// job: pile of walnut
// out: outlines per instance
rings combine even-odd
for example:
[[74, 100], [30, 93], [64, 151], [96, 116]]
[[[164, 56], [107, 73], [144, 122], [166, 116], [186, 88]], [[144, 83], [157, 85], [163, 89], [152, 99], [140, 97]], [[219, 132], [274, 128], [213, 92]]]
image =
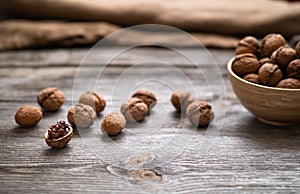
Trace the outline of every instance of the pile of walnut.
[[[67, 117], [69, 124], [64, 121], [60, 121], [53, 124], [50, 128], [44, 135], [45, 140], [48, 145], [55, 148], [62, 148], [66, 146], [73, 136], [73, 127], [82, 128], [87, 128], [94, 124], [94, 119], [106, 108], [106, 102], [103, 96], [97, 93], [89, 91], [80, 96], [78, 102], [75, 106], [71, 107], [67, 114]], [[139, 122], [143, 121], [150, 111], [155, 105], [157, 100], [155, 94], [147, 90], [139, 90], [133, 94], [131, 98], [125, 101], [121, 106], [120, 111], [122, 113], [112, 112], [104, 117], [101, 123], [101, 129], [104, 134], [111, 136], [120, 134], [125, 127], [127, 122]], [[175, 91], [171, 97], [171, 101], [178, 112], [186, 113], [187, 116], [193, 125], [200, 127], [206, 126], [214, 119], [214, 114], [211, 107], [207, 102], [201, 101], [195, 101], [189, 92], [183, 91]], [[38, 103], [44, 111], [56, 111], [63, 105], [65, 98], [63, 92], [56, 88], [52, 87], [41, 90], [37, 97], [37, 101]], [[38, 124], [43, 115], [41, 109], [35, 106], [28, 105], [20, 108], [17, 112], [15, 116], [16, 123], [23, 127], [32, 127]]]
[[297, 44], [294, 49], [288, 46], [285, 40], [282, 35], [278, 34], [269, 34], [263, 38], [261, 42], [254, 37], [248, 36], [240, 40], [236, 48], [236, 56], [232, 63], [232, 69], [237, 75], [246, 80], [253, 83], [273, 87], [293, 89], [300, 89], [300, 40]]

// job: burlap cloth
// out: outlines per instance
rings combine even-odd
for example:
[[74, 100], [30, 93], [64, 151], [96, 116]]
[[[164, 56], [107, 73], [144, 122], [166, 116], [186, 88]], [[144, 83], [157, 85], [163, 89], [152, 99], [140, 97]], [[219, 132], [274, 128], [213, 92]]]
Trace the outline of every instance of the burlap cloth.
[[[271, 32], [281, 33], [287, 38], [300, 33], [300, 3], [288, 3], [284, 1], [258, 0], [245, 0], [241, 1], [231, 0], [214, 1], [208, 0], [104, 0], [8, 0], [0, 2], [0, 11], [16, 16], [16, 15], [26, 20], [10, 20], [0, 22], [0, 50], [15, 49], [49, 46], [53, 45], [66, 46], [93, 44], [105, 36], [122, 28], [133, 25], [151, 23], [169, 25], [190, 32], [205, 45], [212, 47], [230, 48], [234, 47], [239, 38], [248, 35], [253, 35], [261, 37]], [[194, 46], [192, 43], [176, 41], [176, 36], [163, 35], [154, 37], [147, 33], [134, 32], [132, 37], [138, 37], [141, 44], [151, 42], [161, 42], [174, 46]], [[131, 41], [136, 42], [137, 38], [133, 38], [126, 41], [116, 40], [116, 44], [130, 44]], [[28, 20], [29, 19], [43, 19], [41, 20]]]

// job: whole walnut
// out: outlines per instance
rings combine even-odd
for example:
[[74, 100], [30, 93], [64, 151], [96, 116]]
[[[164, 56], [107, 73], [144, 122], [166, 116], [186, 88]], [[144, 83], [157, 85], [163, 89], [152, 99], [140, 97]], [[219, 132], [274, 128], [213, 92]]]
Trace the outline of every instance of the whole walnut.
[[291, 61], [287, 68], [287, 76], [291, 78], [294, 78], [300, 80], [300, 59], [296, 59], [296, 60]]
[[90, 126], [94, 123], [94, 119], [96, 118], [96, 113], [92, 107], [84, 104], [79, 103], [77, 104], [69, 110], [67, 115], [68, 121], [71, 125], [76, 126], [79, 128], [86, 128]]
[[81, 95], [79, 99], [79, 103], [81, 103], [93, 107], [97, 114], [98, 114], [104, 110], [106, 106], [106, 102], [104, 98], [104, 97], [97, 93], [92, 91], [87, 91], [87, 92]]
[[119, 134], [126, 125], [126, 121], [125, 117], [121, 114], [116, 112], [112, 112], [105, 116], [101, 123], [101, 129], [104, 134], [111, 136], [111, 135], [115, 135]]
[[153, 92], [146, 90], [140, 90], [136, 92], [132, 95], [132, 97], [139, 98], [148, 106], [148, 110], [150, 111], [155, 105], [157, 100], [155, 94]]
[[285, 71], [288, 65], [292, 60], [296, 59], [296, 53], [294, 49], [285, 46], [281, 46], [275, 51], [273, 53], [271, 57], [272, 63], [278, 65], [282, 71]]
[[255, 37], [251, 36], [246, 36], [246, 37], [240, 40], [237, 45], [235, 51], [236, 55], [247, 53], [251, 53], [255, 55], [257, 55], [259, 47], [259, 42]]
[[38, 123], [41, 119], [42, 118], [42, 114], [41, 110], [37, 107], [35, 106], [27, 105], [25, 106], [21, 106], [23, 107], [19, 108], [15, 115], [15, 120], [18, 125], [22, 127], [32, 127], [38, 124]]
[[257, 74], [251, 73], [246, 75], [242, 78], [245, 80], [256, 84], [260, 84], [259, 75]]
[[300, 81], [298, 79], [290, 78], [286, 78], [288, 79], [284, 79], [279, 82], [276, 86], [277, 87], [281, 88], [296, 89], [300, 89]]
[[139, 122], [143, 120], [148, 113], [148, 107], [141, 99], [137, 98], [130, 98], [121, 105], [121, 112], [125, 117], [128, 121], [133, 122]]
[[261, 66], [258, 73], [259, 75], [260, 82], [265, 85], [270, 86], [276, 86], [277, 83], [282, 79], [283, 75], [280, 69], [277, 65], [270, 63], [265, 63], [265, 64]]
[[175, 108], [177, 112], [181, 112], [181, 111], [185, 112], [188, 105], [192, 103], [194, 100], [195, 99], [191, 96], [190, 92], [186, 91], [176, 91], [172, 94], [171, 98], [171, 102], [172, 104]]
[[207, 126], [214, 118], [214, 113], [211, 106], [208, 102], [202, 101], [195, 101], [192, 103], [187, 107], [186, 114], [189, 119], [194, 126], [200, 127]]
[[46, 88], [40, 91], [39, 95], [37, 97], [38, 104], [45, 110], [48, 111], [55, 111], [59, 109], [62, 105], [64, 103], [65, 97], [63, 92], [57, 88], [55, 87], [48, 87], [50, 88]]
[[300, 59], [300, 42], [299, 40], [295, 47], [296, 54], [299, 59]]
[[242, 76], [251, 73], [256, 73], [259, 68], [259, 64], [257, 59], [256, 56], [250, 53], [245, 53], [247, 54], [241, 54], [236, 56], [233, 61], [232, 64], [232, 69], [237, 75]]
[[264, 37], [260, 45], [259, 51], [260, 53], [260, 57], [262, 58], [266, 57], [270, 57], [272, 53], [280, 47], [285, 45], [286, 43], [286, 42], [283, 36], [279, 34], [277, 34], [271, 33], [273, 34], [269, 34]]
[[272, 63], [272, 60], [270, 58], [266, 57], [264, 58], [263, 58], [258, 61], [259, 62], [259, 66], [260, 68], [263, 64], [268, 63]]

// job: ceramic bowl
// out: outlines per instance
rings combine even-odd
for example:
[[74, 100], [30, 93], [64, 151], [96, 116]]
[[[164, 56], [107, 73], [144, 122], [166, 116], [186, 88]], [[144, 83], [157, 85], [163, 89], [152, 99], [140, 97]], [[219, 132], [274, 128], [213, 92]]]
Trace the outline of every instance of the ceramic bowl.
[[234, 91], [237, 97], [243, 106], [258, 118], [262, 122], [273, 125], [282, 126], [292, 125], [300, 122], [300, 89], [287, 89], [272, 87], [265, 86], [249, 82], [241, 78], [235, 74], [232, 70], [232, 64], [234, 57], [227, 63], [227, 68], [231, 84]]

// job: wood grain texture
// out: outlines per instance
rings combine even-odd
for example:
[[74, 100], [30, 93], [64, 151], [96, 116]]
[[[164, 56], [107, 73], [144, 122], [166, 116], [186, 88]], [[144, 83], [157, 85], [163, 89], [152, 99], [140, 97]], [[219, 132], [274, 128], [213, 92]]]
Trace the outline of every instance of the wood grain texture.
[[[94, 125], [88, 129], [77, 129], [73, 138], [67, 147], [59, 150], [48, 147], [42, 136], [52, 123], [66, 118], [67, 111], [76, 101], [76, 97], [88, 88], [98, 74], [97, 67], [105, 65], [101, 63], [102, 54], [90, 60], [87, 66], [80, 69], [81, 76], [76, 76], [77, 68], [86, 49], [7, 52], [0, 53], [0, 113], [1, 117], [0, 132], [0, 193], [38, 193], [42, 192], [67, 193], [198, 193], [203, 192], [254, 193], [298, 193], [300, 189], [300, 126], [282, 127], [275, 127], [262, 124], [239, 104], [232, 90], [226, 72], [225, 63], [233, 56], [233, 51], [210, 50], [216, 59], [223, 77], [226, 95], [209, 92], [223, 90], [218, 81], [213, 81], [208, 85], [203, 75], [179, 57], [166, 50], [149, 48], [140, 48], [133, 52], [126, 53], [105, 70], [95, 87], [108, 101], [106, 109], [95, 121]], [[144, 57], [149, 59], [156, 58], [163, 58], [172, 60], [180, 71], [190, 79], [198, 98], [210, 101], [216, 114], [221, 116], [226, 108], [226, 118], [216, 117], [210, 128], [194, 129], [186, 118], [177, 114], [170, 103], [171, 89], [160, 83], [154, 82], [140, 86], [154, 88], [158, 98], [158, 103], [154, 108], [147, 120], [139, 124], [128, 124], [125, 130], [118, 136], [111, 138], [104, 136], [99, 129], [99, 123], [105, 114], [113, 110], [118, 110], [120, 104], [132, 91], [117, 84], [118, 93], [113, 93], [112, 88], [126, 71], [132, 77], [143, 80], [157, 74], [163, 80], [169, 80], [180, 85], [185, 81], [177, 78], [178, 74], [165, 67], [146, 65], [128, 72], [132, 65], [142, 61]], [[39, 90], [49, 86], [57, 86], [66, 94], [66, 102], [58, 112], [50, 113], [45, 112], [42, 121], [34, 128], [19, 128], [14, 121], [14, 114], [20, 106], [28, 104], [37, 105], [36, 96]], [[205, 62], [211, 60], [203, 58], [202, 68], [207, 72], [213, 73], [215, 70], [211, 64]], [[73, 90], [74, 78], [79, 84]], [[114, 51], [108, 48], [103, 54]]]

